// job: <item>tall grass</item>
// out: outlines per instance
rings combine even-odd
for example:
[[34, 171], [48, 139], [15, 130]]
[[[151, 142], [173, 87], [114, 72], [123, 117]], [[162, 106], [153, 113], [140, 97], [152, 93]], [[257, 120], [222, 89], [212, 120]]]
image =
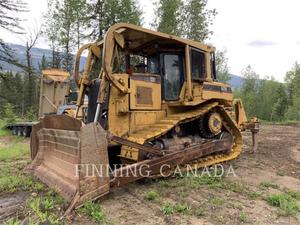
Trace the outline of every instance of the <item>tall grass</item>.
[[19, 159], [23, 158], [27, 155], [29, 155], [29, 148], [28, 144], [19, 142], [18, 139], [14, 139], [8, 145], [1, 147], [0, 148], [0, 161], [16, 160]]
[[0, 138], [2, 136], [6, 136], [10, 135], [11, 132], [9, 131], [11, 130], [5, 129], [6, 121], [2, 120], [0, 120]]
[[275, 194], [268, 196], [265, 200], [271, 205], [277, 207], [281, 210], [280, 213], [281, 215], [286, 216], [295, 216], [299, 211], [300, 213], [300, 206], [298, 202], [292, 197], [290, 195], [284, 194]]

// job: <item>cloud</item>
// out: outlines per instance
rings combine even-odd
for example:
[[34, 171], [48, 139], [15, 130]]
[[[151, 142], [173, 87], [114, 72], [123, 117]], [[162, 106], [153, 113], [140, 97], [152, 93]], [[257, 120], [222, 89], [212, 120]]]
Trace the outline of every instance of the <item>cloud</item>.
[[249, 41], [248, 46], [255, 47], [259, 47], [274, 46], [278, 44], [278, 43], [270, 41], [259, 40], [255, 40], [255, 41], [250, 42]]

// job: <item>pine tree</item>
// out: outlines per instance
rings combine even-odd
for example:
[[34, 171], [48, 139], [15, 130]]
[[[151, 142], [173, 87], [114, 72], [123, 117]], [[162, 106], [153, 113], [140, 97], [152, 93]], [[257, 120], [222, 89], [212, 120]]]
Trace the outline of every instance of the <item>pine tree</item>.
[[121, 22], [129, 23], [139, 25], [141, 24], [141, 11], [138, 6], [136, 0], [97, 0], [91, 2], [88, 6], [90, 12], [89, 19], [89, 26], [91, 30], [89, 36], [94, 40], [102, 40], [107, 29], [111, 26], [116, 23]]
[[123, 22], [137, 25], [141, 25], [141, 18], [142, 12], [139, 8], [137, 2], [134, 0], [121, 0], [119, 3], [119, 7], [120, 9], [118, 17], [118, 22]]
[[87, 15], [88, 11], [87, 2], [86, 0], [72, 0], [71, 4], [74, 12], [73, 15], [74, 25], [74, 31], [76, 35], [76, 36], [75, 40], [77, 49], [81, 48], [81, 44], [85, 36], [84, 32], [87, 27], [87, 23], [88, 23], [87, 19], [88, 19]]
[[88, 5], [89, 10], [91, 13], [89, 16], [89, 25], [88, 25], [91, 29], [89, 36], [91, 36], [91, 39], [101, 40], [106, 30], [105, 31], [106, 28], [105, 13], [104, 1], [102, 0], [98, 0], [95, 2], [93, 2]]
[[42, 58], [38, 65], [40, 73], [43, 71], [41, 70], [44, 70], [48, 68], [49, 67], [49, 63], [44, 53], [42, 57]]
[[49, 40], [49, 44], [52, 51], [51, 67], [54, 68], [60, 68], [61, 60], [60, 54], [59, 51], [59, 37], [58, 33], [60, 25], [60, 21], [58, 19], [58, 12], [59, 2], [54, 0], [49, 0], [48, 3], [48, 8], [47, 12], [44, 17], [44, 24], [42, 32], [47, 38]]
[[[27, 6], [23, 1], [19, 0], [1, 0], [0, 3], [0, 28], [7, 30], [13, 33], [20, 33], [24, 30], [23, 29], [19, 24], [21, 20], [19, 17], [13, 16], [17, 13], [26, 12], [26, 8]], [[2, 62], [4, 62], [15, 65], [19, 67], [23, 67], [22, 66], [13, 56], [14, 54], [11, 48], [0, 38], [0, 69], [2, 68], [1, 63]]]
[[14, 113], [17, 115], [21, 115], [24, 111], [24, 94], [23, 90], [24, 84], [24, 76], [19, 74], [18, 73], [14, 74], [11, 72], [7, 72], [3, 74], [3, 81], [1, 78], [0, 83], [0, 114], [3, 114], [4, 108], [5, 105], [10, 104], [14, 109]]
[[27, 4], [20, 0], [1, 0], [0, 3], [0, 27], [4, 29], [8, 30], [14, 33], [20, 33], [24, 30], [23, 29], [20, 25], [21, 18], [16, 17], [12, 15], [18, 13], [22, 12], [26, 12], [26, 10]]
[[73, 67], [73, 52], [79, 48], [85, 36], [84, 31], [87, 25], [87, 5], [86, 0], [66, 0], [62, 1], [56, 0], [50, 0], [48, 3], [48, 11], [45, 17], [45, 28], [44, 33], [47, 37], [50, 42], [51, 47], [52, 51], [52, 67], [57, 68], [61, 67], [70, 72], [72, 71]]
[[59, 43], [63, 51], [62, 54], [62, 68], [71, 73], [73, 66], [73, 57], [72, 52], [75, 44], [75, 36], [72, 29], [73, 29], [74, 17], [74, 9], [72, 3], [74, 2], [71, 0], [64, 0], [62, 4], [60, 5], [58, 14], [58, 18], [60, 21], [60, 25], [59, 35], [60, 35], [59, 39]]
[[159, 31], [166, 33], [184, 37], [190, 39], [203, 42], [205, 40], [213, 33], [209, 28], [216, 14], [216, 10], [214, 9], [210, 10], [206, 8], [207, 4], [207, 0], [190, 0], [186, 1], [180, 0], [160, 0], [156, 6], [156, 17], [153, 26]]
[[35, 69], [32, 64], [32, 57], [31, 53], [32, 49], [35, 45], [40, 35], [40, 30], [38, 30], [28, 36], [26, 44], [26, 68], [24, 71], [27, 76], [26, 79], [25, 86], [24, 84], [25, 90], [25, 94], [24, 92], [25, 98], [25, 110], [30, 110], [28, 109], [37, 110], [38, 105], [37, 84], [37, 80], [36, 73]]
[[188, 39], [194, 40], [202, 42], [208, 38], [213, 32], [209, 30], [209, 26], [211, 25], [214, 18], [217, 13], [215, 9], [210, 10], [206, 9], [207, 4], [207, 0], [189, 0], [186, 7], [186, 23], [185, 21], [186, 27], [186, 35]]
[[159, 1], [156, 7], [156, 17], [153, 26], [155, 26], [157, 30], [158, 31], [174, 35], [181, 36], [183, 33], [182, 26], [181, 25], [184, 20], [184, 14], [181, 13], [184, 11], [184, 5], [182, 0], [159, 0]]

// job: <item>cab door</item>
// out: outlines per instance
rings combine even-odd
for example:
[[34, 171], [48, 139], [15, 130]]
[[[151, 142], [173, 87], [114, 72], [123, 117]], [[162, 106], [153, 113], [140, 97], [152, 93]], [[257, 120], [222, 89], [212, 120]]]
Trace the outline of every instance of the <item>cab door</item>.
[[175, 53], [163, 53], [162, 55], [161, 53], [162, 71], [163, 82], [162, 80], [163, 88], [163, 100], [168, 101], [174, 101], [179, 100], [179, 98], [183, 82], [184, 82], [183, 56], [181, 54]]

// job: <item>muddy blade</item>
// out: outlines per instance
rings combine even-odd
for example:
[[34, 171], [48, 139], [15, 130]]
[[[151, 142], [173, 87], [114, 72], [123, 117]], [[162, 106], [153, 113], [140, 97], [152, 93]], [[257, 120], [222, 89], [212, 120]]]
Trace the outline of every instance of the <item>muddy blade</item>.
[[[60, 115], [62, 116], [48, 116], [38, 124], [31, 138], [31, 150], [34, 157], [33, 161], [26, 169], [31, 172], [50, 187], [55, 188], [68, 202], [72, 202], [74, 207], [83, 203], [84, 201], [97, 198], [109, 192], [108, 160], [107, 149], [107, 142], [106, 133], [99, 124], [90, 124], [81, 126], [81, 122], [68, 116]], [[91, 172], [85, 168], [93, 168], [97, 170]], [[101, 171], [101, 174], [96, 172]]]

